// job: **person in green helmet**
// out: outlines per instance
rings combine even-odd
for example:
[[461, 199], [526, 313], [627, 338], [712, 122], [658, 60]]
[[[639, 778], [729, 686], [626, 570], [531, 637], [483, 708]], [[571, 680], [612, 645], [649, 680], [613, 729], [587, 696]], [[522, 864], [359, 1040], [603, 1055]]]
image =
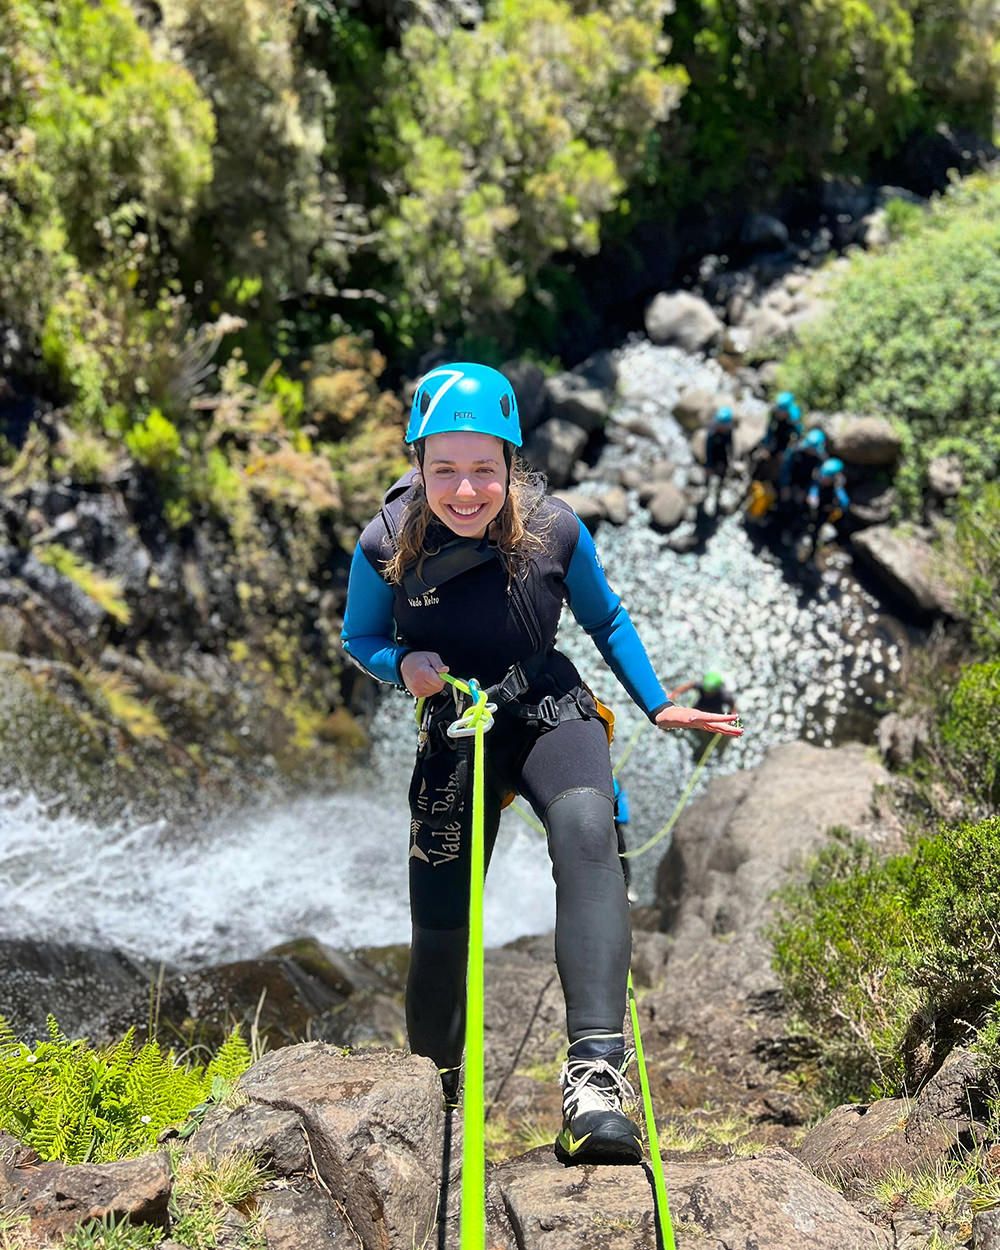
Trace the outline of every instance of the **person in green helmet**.
[[683, 683], [670, 692], [669, 699], [674, 700], [691, 691], [696, 691], [695, 706], [700, 710], [714, 714], [737, 713], [735, 696], [726, 686], [722, 673], [714, 668], [705, 672], [699, 681], [693, 680]]
[[[721, 672], [711, 668], [705, 672], [699, 681], [692, 680], [679, 685], [668, 694], [672, 701], [691, 691], [695, 691], [695, 707], [712, 715], [727, 714], [738, 715], [735, 696], [727, 687]], [[700, 763], [704, 757], [707, 744], [697, 738], [692, 744], [696, 761]], [[721, 742], [720, 746], [723, 750], [726, 744]], [[720, 751], [716, 749], [715, 754], [719, 755]]]
[[620, 599], [611, 588], [589, 533], [568, 505], [545, 494], [544, 482], [516, 459], [521, 440], [516, 396], [505, 375], [478, 363], [457, 361], [428, 371], [416, 385], [406, 440], [415, 453], [416, 466], [388, 490], [380, 512], [364, 530], [352, 560], [342, 639], [349, 656], [370, 675], [422, 699], [417, 757], [410, 786], [409, 876], [412, 941], [406, 996], [407, 1029], [412, 1051], [435, 1060], [448, 1104], [457, 1102], [464, 1035], [471, 827], [471, 738], [452, 739], [446, 730], [466, 706], [441, 674], [476, 679], [497, 708], [485, 744], [485, 861], [489, 864], [502, 808], [512, 794], [523, 795], [545, 827], [556, 890], [556, 962], [566, 1002], [568, 1054], [561, 1075], [564, 1122], [555, 1149], [564, 1162], [641, 1161], [641, 1134], [629, 1114], [632, 1097], [623, 1027], [630, 952], [629, 908], [617, 842], [607, 720], [573, 663], [554, 646], [565, 603], [633, 700], [659, 729], [691, 728], [738, 737], [733, 717], [674, 705], [666, 695]]

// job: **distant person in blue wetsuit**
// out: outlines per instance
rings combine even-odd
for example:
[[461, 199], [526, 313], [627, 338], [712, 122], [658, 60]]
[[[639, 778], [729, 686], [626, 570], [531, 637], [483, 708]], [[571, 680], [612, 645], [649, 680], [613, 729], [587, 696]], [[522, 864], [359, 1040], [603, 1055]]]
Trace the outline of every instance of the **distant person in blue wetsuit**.
[[777, 397], [769, 415], [769, 419], [762, 446], [777, 462], [791, 444], [799, 438], [802, 429], [801, 412], [792, 392], [782, 391]]
[[503, 374], [479, 364], [460, 362], [433, 369], [417, 382], [406, 439], [415, 452], [416, 467], [389, 489], [379, 514], [364, 530], [353, 558], [342, 638], [347, 653], [370, 674], [423, 699], [417, 757], [410, 788], [409, 860], [412, 945], [405, 1009], [411, 1049], [438, 1063], [448, 1103], [457, 1099], [463, 1040], [468, 925], [471, 739], [449, 739], [445, 729], [462, 709], [440, 673], [477, 678], [498, 708], [486, 742], [486, 861], [494, 845], [501, 808], [513, 793], [524, 795], [545, 827], [556, 887], [556, 960], [566, 1002], [569, 1048], [561, 1076], [564, 1122], [555, 1147], [563, 1160], [640, 1160], [639, 1130], [623, 1111], [623, 1096], [630, 1096], [623, 1028], [630, 949], [628, 906], [614, 828], [614, 795], [606, 721], [573, 664], [553, 645], [564, 602], [630, 696], [658, 728], [686, 727], [737, 736], [733, 717], [674, 706], [663, 691], [626, 611], [605, 576], [589, 533], [569, 506], [551, 497], [514, 455], [521, 442], [516, 396]]
[[723, 406], [717, 410], [706, 434], [705, 453], [705, 468], [709, 480], [706, 500], [714, 494], [713, 508], [717, 512], [724, 482], [729, 471], [733, 456], [733, 412], [731, 407]]
[[825, 524], [835, 525], [847, 512], [850, 502], [845, 483], [844, 464], [839, 458], [832, 457], [825, 460], [815, 471], [806, 499], [809, 512], [808, 529], [802, 551], [802, 558], [807, 559], [815, 556], [819, 543], [822, 529]]
[[827, 440], [823, 430], [815, 427], [805, 433], [801, 440], [789, 446], [784, 454], [779, 475], [779, 497], [784, 510], [791, 515], [800, 515], [816, 472], [827, 457]]
[[784, 391], [777, 396], [771, 409], [764, 437], [751, 453], [749, 479], [743, 502], [746, 506], [748, 518], [754, 522], [763, 523], [773, 511], [779, 495], [779, 480], [786, 451], [797, 442], [801, 433], [801, 412], [792, 392]]

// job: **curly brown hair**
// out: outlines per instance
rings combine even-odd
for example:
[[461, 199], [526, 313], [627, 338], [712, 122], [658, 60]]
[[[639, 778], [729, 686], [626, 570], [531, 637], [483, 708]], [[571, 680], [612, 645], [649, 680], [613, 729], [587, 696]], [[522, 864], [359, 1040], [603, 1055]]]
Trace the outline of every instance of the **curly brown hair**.
[[[530, 553], [543, 551], [549, 522], [538, 516], [546, 491], [545, 476], [533, 470], [515, 455], [510, 464], [508, 493], [502, 509], [490, 526], [490, 537], [500, 553], [510, 578], [523, 573], [524, 559]], [[419, 576], [424, 558], [438, 550], [424, 547], [429, 526], [435, 518], [427, 502], [422, 480], [418, 480], [413, 487], [414, 494], [402, 514], [395, 553], [384, 565], [385, 576], [390, 583], [399, 584], [409, 569], [415, 566]]]

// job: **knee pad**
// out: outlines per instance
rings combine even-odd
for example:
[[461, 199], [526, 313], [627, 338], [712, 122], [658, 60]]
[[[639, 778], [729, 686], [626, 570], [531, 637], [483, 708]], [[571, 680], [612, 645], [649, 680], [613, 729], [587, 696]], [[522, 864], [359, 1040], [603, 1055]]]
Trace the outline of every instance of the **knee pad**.
[[550, 854], [555, 868], [565, 855], [581, 860], [618, 865], [617, 837], [613, 817], [613, 799], [598, 789], [580, 787], [562, 792], [549, 803], [544, 812], [544, 819], [549, 839]]

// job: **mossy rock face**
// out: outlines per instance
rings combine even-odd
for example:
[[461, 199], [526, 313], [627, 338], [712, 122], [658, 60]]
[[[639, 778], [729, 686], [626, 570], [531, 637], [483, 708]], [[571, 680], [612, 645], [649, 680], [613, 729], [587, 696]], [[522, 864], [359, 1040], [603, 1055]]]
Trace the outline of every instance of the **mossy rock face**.
[[188, 818], [245, 793], [247, 784], [276, 795], [289, 785], [321, 778], [336, 784], [368, 739], [346, 708], [331, 713], [290, 698], [273, 679], [266, 687], [250, 684], [242, 673], [223, 668], [213, 681], [169, 672], [126, 656], [107, 657], [111, 667], [73, 665], [10, 655], [0, 659], [0, 789], [16, 789], [95, 820], [111, 819], [125, 807], [138, 816]]

